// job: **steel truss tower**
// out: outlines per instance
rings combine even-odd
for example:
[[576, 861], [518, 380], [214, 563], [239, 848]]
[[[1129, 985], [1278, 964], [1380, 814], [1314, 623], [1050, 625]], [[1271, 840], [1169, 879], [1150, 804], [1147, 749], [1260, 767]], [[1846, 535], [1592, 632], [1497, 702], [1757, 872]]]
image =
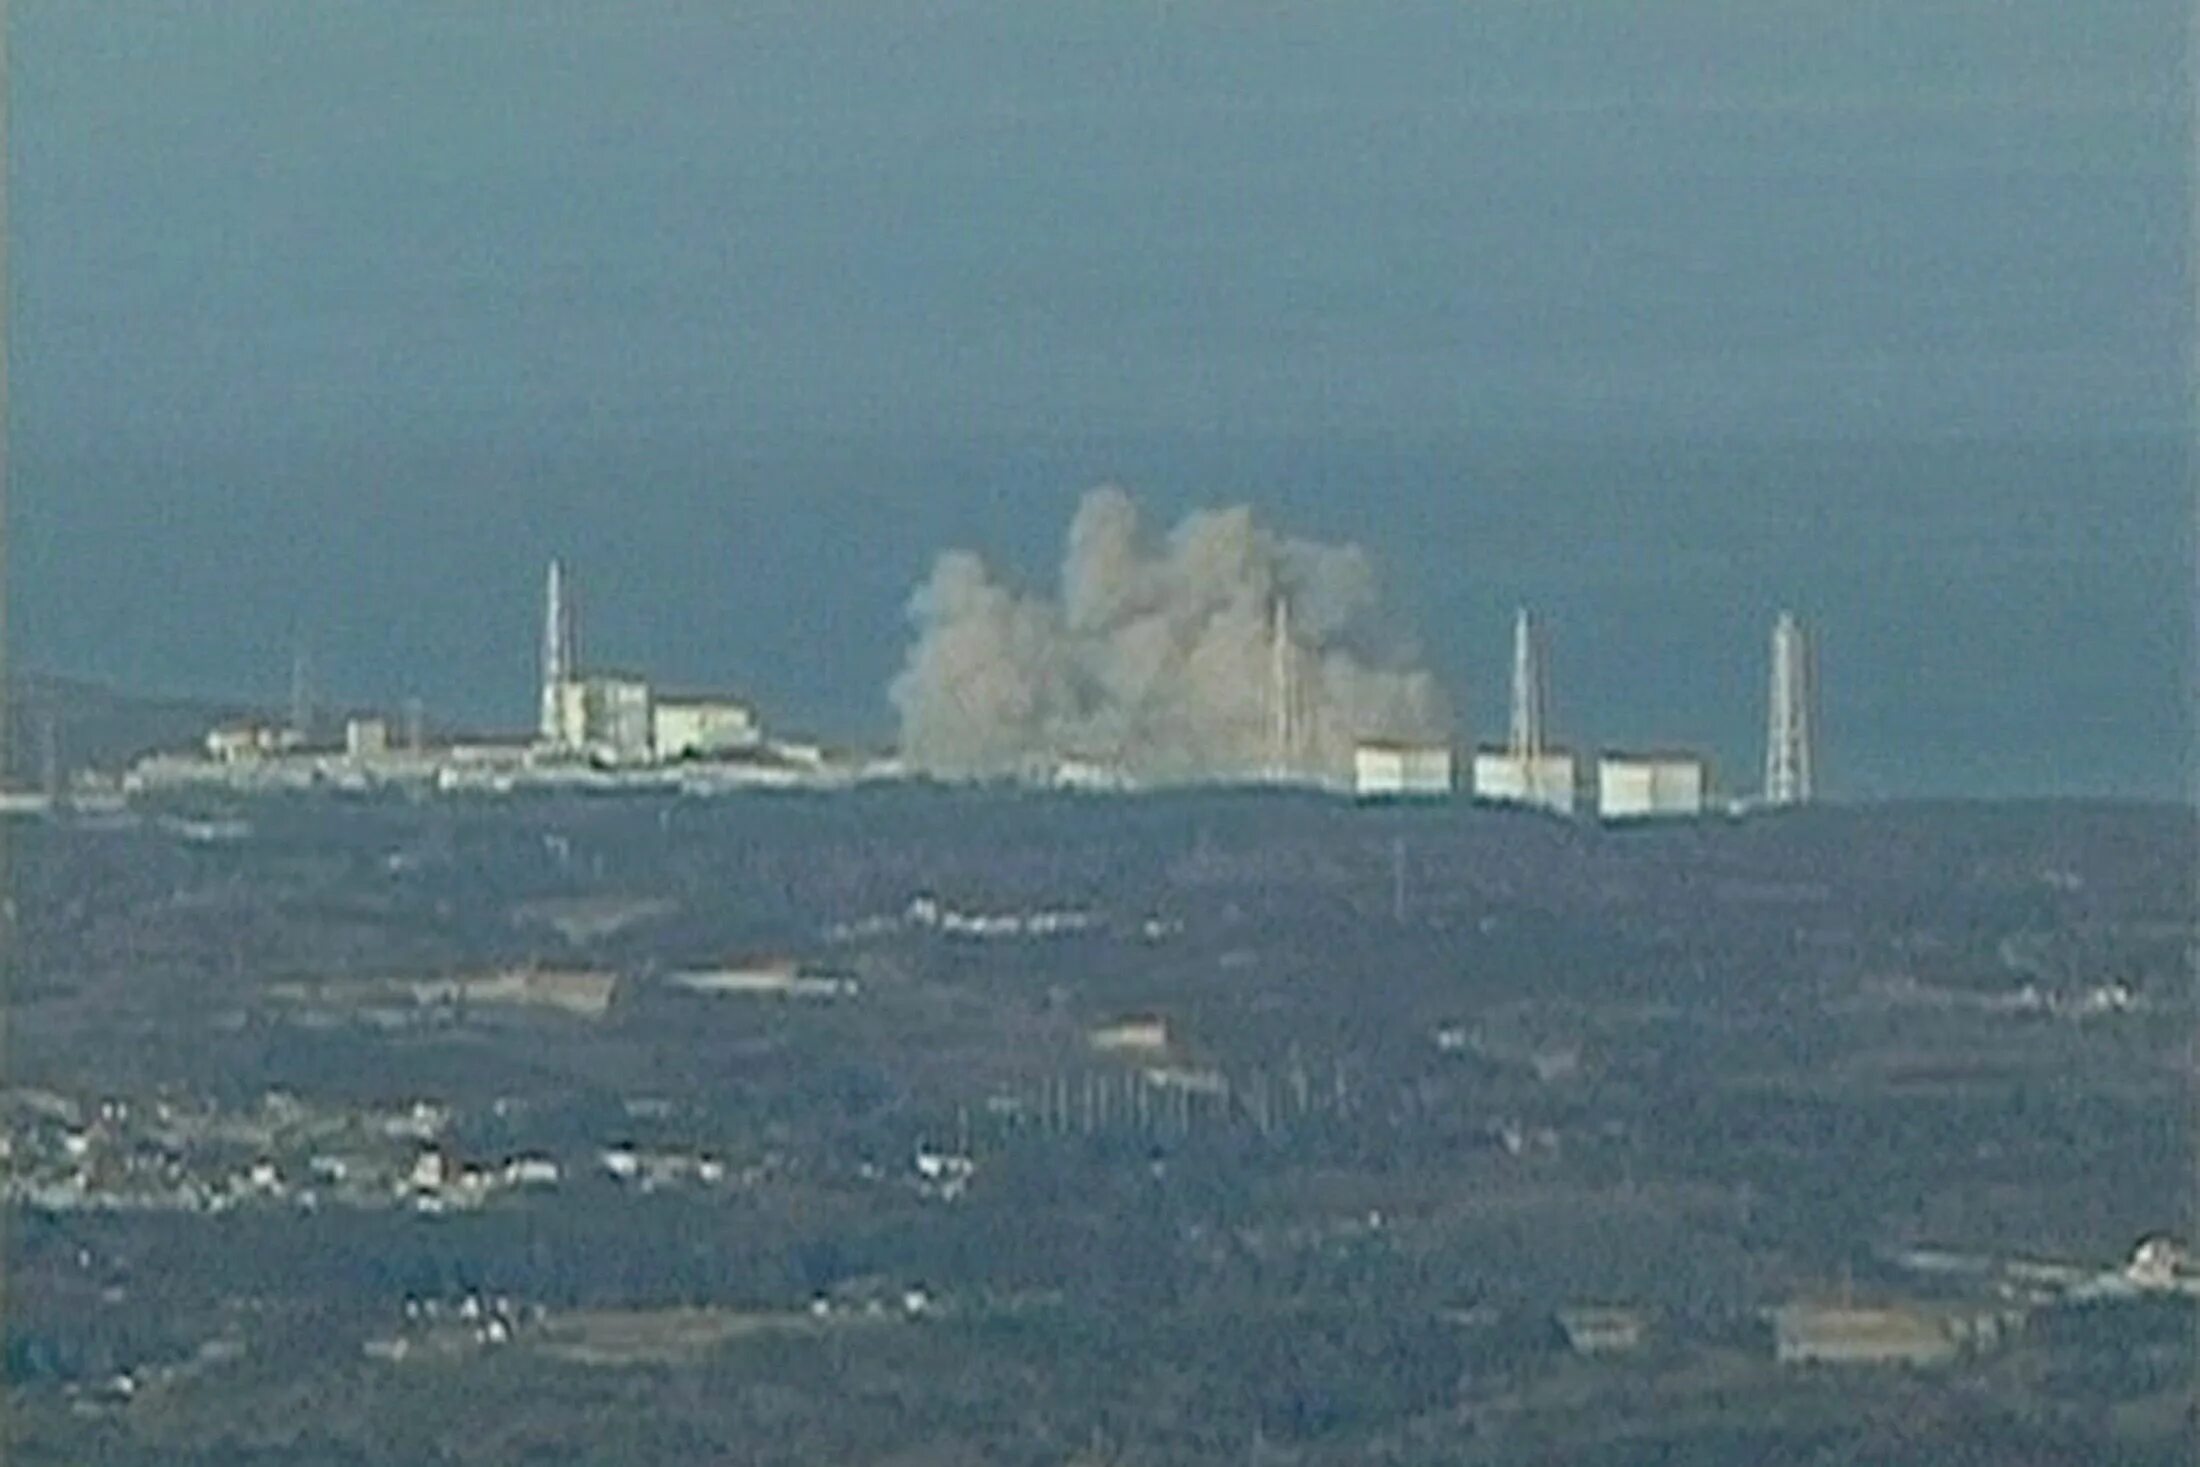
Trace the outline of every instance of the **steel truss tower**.
[[1525, 606], [1516, 612], [1514, 638], [1508, 758], [1516, 770], [1522, 797], [1539, 805], [1571, 794], [1549, 787], [1550, 776], [1557, 771], [1549, 757], [1547, 722], [1549, 709], [1548, 650], [1543, 628]]
[[1769, 705], [1763, 800], [1769, 807], [1807, 804], [1815, 797], [1816, 669], [1808, 635], [1792, 612], [1780, 612], [1772, 634]]

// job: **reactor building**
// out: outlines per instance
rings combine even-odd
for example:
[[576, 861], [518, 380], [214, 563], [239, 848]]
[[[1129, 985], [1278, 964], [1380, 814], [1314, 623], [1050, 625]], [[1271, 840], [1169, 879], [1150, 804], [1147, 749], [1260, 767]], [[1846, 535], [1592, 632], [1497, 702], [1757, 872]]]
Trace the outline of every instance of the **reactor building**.
[[1550, 747], [1546, 742], [1547, 688], [1547, 649], [1540, 626], [1526, 608], [1519, 609], [1515, 621], [1509, 738], [1505, 748], [1477, 750], [1472, 765], [1472, 791], [1478, 800], [1526, 806], [1564, 815], [1572, 815], [1577, 803], [1577, 765], [1572, 752]]
[[1708, 806], [1710, 779], [1708, 762], [1698, 754], [1683, 750], [1632, 752], [1609, 751], [1600, 755], [1597, 768], [1597, 803], [1599, 816], [1606, 821], [1632, 821], [1663, 818], [1695, 818], [1704, 814]]
[[544, 759], [581, 761], [612, 767], [648, 766], [726, 757], [758, 750], [765, 738], [750, 706], [721, 696], [662, 694], [643, 678], [631, 674], [583, 672], [580, 661], [577, 606], [563, 563], [553, 560], [548, 569], [545, 597], [537, 754]]

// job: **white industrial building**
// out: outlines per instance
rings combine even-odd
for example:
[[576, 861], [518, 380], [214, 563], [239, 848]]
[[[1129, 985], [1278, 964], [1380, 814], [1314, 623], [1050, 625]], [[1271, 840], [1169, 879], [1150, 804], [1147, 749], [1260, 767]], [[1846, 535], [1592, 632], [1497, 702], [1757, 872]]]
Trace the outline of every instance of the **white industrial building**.
[[1600, 759], [1597, 772], [1598, 810], [1604, 820], [1623, 820], [1700, 817], [1705, 811], [1709, 780], [1707, 764], [1701, 757], [1683, 752], [1608, 753]]
[[583, 758], [598, 764], [633, 767], [722, 758], [760, 749], [765, 741], [753, 709], [732, 699], [702, 695], [659, 696], [644, 678], [580, 670], [578, 613], [562, 563], [551, 563], [544, 608], [541, 723], [537, 737], [538, 750], [555, 758]]
[[757, 748], [763, 741], [762, 731], [751, 707], [730, 700], [703, 698], [667, 697], [657, 699], [652, 706], [652, 744], [657, 761], [666, 762], [715, 757]]
[[389, 725], [385, 720], [377, 718], [354, 718], [347, 721], [345, 732], [345, 753], [347, 758], [356, 762], [381, 759], [389, 754], [391, 745]]
[[624, 764], [651, 763], [655, 748], [654, 705], [650, 684], [638, 678], [615, 675], [591, 675], [555, 684], [556, 735], [552, 745], [560, 751], [582, 753], [600, 760]]
[[215, 763], [232, 764], [271, 758], [287, 752], [294, 746], [295, 740], [288, 731], [264, 724], [247, 723], [217, 727], [205, 736], [204, 745], [207, 758]]
[[1454, 789], [1454, 762], [1452, 750], [1446, 745], [1416, 744], [1388, 741], [1371, 741], [1358, 744], [1354, 752], [1353, 791], [1359, 798], [1447, 797]]
[[1525, 756], [1506, 750], [1485, 750], [1477, 752], [1472, 769], [1473, 796], [1481, 801], [1528, 806], [1570, 816], [1576, 809], [1577, 761], [1569, 751], [1551, 750]]

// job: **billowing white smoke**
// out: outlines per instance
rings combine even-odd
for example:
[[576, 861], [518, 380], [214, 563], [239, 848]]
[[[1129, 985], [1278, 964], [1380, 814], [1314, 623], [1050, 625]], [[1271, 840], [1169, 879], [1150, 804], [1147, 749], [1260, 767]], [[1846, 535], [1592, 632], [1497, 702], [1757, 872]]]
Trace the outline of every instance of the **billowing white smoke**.
[[[1438, 687], [1401, 646], [1384, 647], [1373, 623], [1377, 599], [1373, 567], [1361, 549], [1279, 538], [1242, 507], [1191, 515], [1156, 546], [1143, 535], [1136, 503], [1120, 489], [1102, 488], [1086, 494], [1069, 532], [1059, 602], [1015, 591], [995, 580], [976, 554], [945, 553], [910, 603], [919, 636], [890, 692], [901, 718], [903, 754], [914, 768], [946, 777], [1043, 776], [1066, 761], [1090, 761], [1149, 783], [1293, 776], [1337, 780], [1349, 771], [1353, 743], [1364, 738], [1442, 738], [1448, 721]], [[1278, 606], [1288, 637], [1278, 656]]]

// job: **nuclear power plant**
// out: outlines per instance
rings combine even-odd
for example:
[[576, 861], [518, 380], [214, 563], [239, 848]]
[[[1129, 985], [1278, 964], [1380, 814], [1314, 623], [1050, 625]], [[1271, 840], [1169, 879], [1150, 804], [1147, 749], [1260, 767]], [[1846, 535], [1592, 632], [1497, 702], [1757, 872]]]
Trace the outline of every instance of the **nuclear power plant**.
[[[1472, 750], [1463, 778], [1428, 675], [1332, 643], [1366, 593], [1358, 551], [1266, 538], [1242, 511], [1193, 517], [1147, 562], [1128, 497], [1108, 490], [1089, 497], [1073, 530], [1069, 577], [1059, 609], [992, 586], [972, 558], [947, 557], [916, 604], [924, 630], [893, 693], [905, 714], [903, 747], [887, 754], [834, 754], [813, 743], [769, 738], [750, 704], [722, 694], [667, 692], [642, 675], [593, 666], [584, 655], [578, 586], [562, 558], [544, 572], [534, 729], [526, 737], [430, 740], [418, 701], [406, 705], [400, 739], [386, 716], [359, 713], [342, 720], [342, 738], [316, 744], [301, 653], [288, 721], [215, 728], [198, 754], [142, 759], [122, 781], [126, 794], [196, 786], [248, 791], [413, 787], [462, 794], [565, 787], [711, 794], [760, 787], [831, 788], [909, 777], [1115, 792], [1217, 783], [1328, 791], [1370, 800], [1454, 799], [1623, 824], [1808, 805], [1816, 796], [1816, 669], [1808, 633], [1793, 612], [1780, 610], [1772, 626], [1762, 787], [1755, 792], [1716, 791], [1708, 758], [1686, 747], [1607, 748], [1586, 759], [1555, 734], [1551, 637], [1525, 605], [1513, 617], [1506, 740]], [[1024, 667], [1000, 665], [1003, 647], [1019, 648]], [[1004, 670], [1031, 681], [1003, 687]]]
[[402, 744], [393, 741], [388, 717], [358, 713], [343, 719], [341, 736], [320, 744], [295, 704], [289, 724], [243, 723], [211, 729], [198, 755], [157, 755], [139, 761], [122, 779], [125, 794], [215, 787], [245, 793], [406, 789], [456, 794], [497, 794], [556, 789], [655, 791], [702, 795], [757, 788], [838, 788], [899, 773], [892, 759], [838, 754], [810, 742], [769, 738], [749, 704], [724, 695], [668, 692], [638, 674], [593, 669], [583, 662], [579, 597], [564, 561], [552, 560], [545, 576], [534, 727], [530, 735], [433, 741], [418, 702], [407, 702]]
[[[1605, 750], [1595, 758], [1592, 786], [1584, 788], [1587, 771], [1571, 750], [1550, 742], [1549, 644], [1539, 620], [1524, 606], [1516, 614], [1513, 630], [1508, 738], [1504, 746], [1477, 750], [1470, 766], [1472, 795], [1477, 801], [1572, 816], [1593, 798], [1596, 815], [1608, 822], [1700, 817], [1718, 808], [1735, 814], [1754, 808], [1793, 807], [1814, 799], [1815, 673], [1806, 632], [1792, 612], [1779, 612], [1772, 635], [1771, 690], [1763, 785], [1757, 795], [1715, 796], [1709, 760], [1688, 749]], [[1353, 788], [1364, 797], [1438, 796], [1451, 793], [1449, 751], [1371, 742], [1360, 747]]]

